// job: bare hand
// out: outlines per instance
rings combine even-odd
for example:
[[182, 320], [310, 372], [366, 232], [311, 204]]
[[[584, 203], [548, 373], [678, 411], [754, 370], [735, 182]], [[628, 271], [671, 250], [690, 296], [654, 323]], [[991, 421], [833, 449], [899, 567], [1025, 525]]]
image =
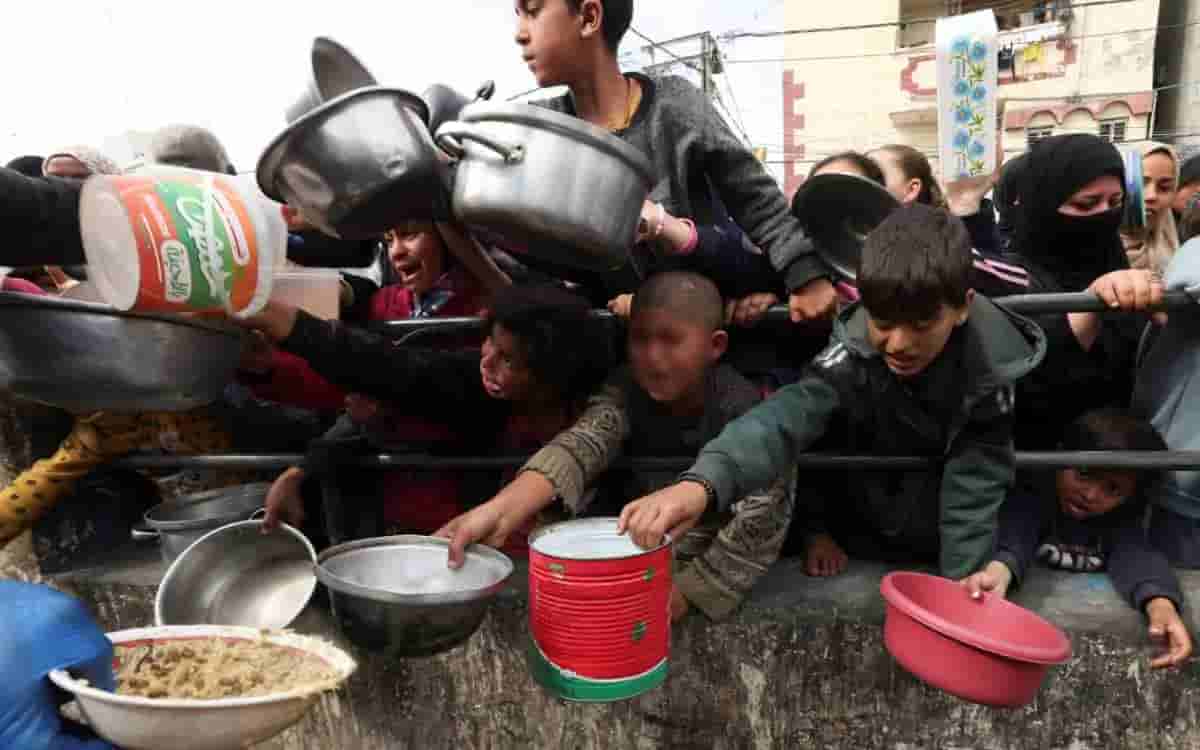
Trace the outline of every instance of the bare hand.
[[1008, 589], [1012, 581], [1012, 572], [1004, 563], [997, 561], [992, 561], [983, 569], [965, 578], [960, 581], [967, 589], [972, 599], [981, 599], [984, 592], [989, 592], [1001, 597], [1006, 597]]
[[627, 321], [631, 316], [631, 311], [633, 300], [633, 294], [622, 294], [610, 301], [607, 306], [609, 311], [614, 315]]
[[1162, 302], [1164, 293], [1162, 282], [1150, 270], [1116, 270], [1100, 277], [1089, 286], [1088, 290], [1099, 296], [1110, 308], [1128, 311], [1143, 311]]
[[1154, 669], [1179, 666], [1187, 661], [1192, 652], [1192, 641], [1186, 625], [1180, 616], [1173, 602], [1165, 597], [1158, 597], [1147, 603], [1146, 610], [1149, 620], [1149, 634], [1152, 641], [1163, 646], [1164, 650], [1162, 654], [1151, 661], [1150, 667]]
[[741, 326], [749, 326], [758, 322], [772, 306], [780, 302], [778, 296], [772, 293], [755, 293], [739, 300], [732, 300], [726, 304], [726, 323]]
[[642, 243], [657, 236], [661, 236], [666, 217], [665, 210], [660, 208], [660, 205], [649, 200], [644, 200], [640, 218], [637, 228], [636, 243]]
[[362, 394], [351, 393], [346, 396], [344, 400], [346, 412], [354, 422], [361, 425], [370, 422], [376, 418], [382, 410], [382, 404], [378, 401]]
[[245, 318], [230, 318], [230, 322], [247, 329], [261, 331], [268, 340], [277, 342], [285, 340], [291, 333], [297, 317], [298, 308], [282, 302], [268, 301], [262, 311], [255, 315]]
[[841, 574], [846, 568], [848, 564], [848, 556], [844, 551], [829, 534], [821, 533], [813, 536], [809, 541], [805, 555], [805, 571], [809, 576], [818, 577], [831, 577]]
[[315, 228], [308, 222], [299, 209], [285, 204], [282, 207], [282, 213], [289, 232], [296, 232], [313, 231]]
[[831, 319], [836, 312], [837, 306], [837, 293], [835, 287], [828, 279], [821, 278], [810, 281], [807, 285], [791, 293], [789, 300], [790, 317], [793, 323]]
[[696, 482], [683, 481], [625, 505], [619, 518], [617, 530], [619, 534], [627, 532], [632, 540], [644, 549], [651, 549], [661, 544], [665, 535], [669, 534], [674, 539], [679, 539], [698, 522], [709, 501], [704, 486]]
[[242, 351], [238, 367], [240, 371], [263, 374], [271, 370], [275, 348], [261, 331], [254, 330], [250, 332], [246, 339], [246, 343]]
[[267, 494], [265, 505], [266, 514], [263, 523], [263, 531], [268, 532], [277, 528], [281, 522], [298, 527], [305, 519], [304, 503], [301, 494], [301, 486], [305, 476], [304, 470], [296, 466], [288, 469], [273, 482]]
[[983, 197], [993, 188], [999, 178], [999, 168], [990, 175], [969, 177], [955, 180], [946, 184], [945, 195], [948, 210], [954, 215], [959, 217], [972, 216], [980, 211]]
[[434, 533], [434, 536], [448, 539], [450, 543], [448, 563], [449, 567], [456, 569], [461, 567], [465, 560], [465, 551], [468, 546], [479, 543], [498, 548], [504, 545], [508, 536], [516, 526], [506, 520], [504, 510], [500, 503], [493, 499], [455, 518]]
[[690, 608], [690, 606], [686, 598], [678, 587], [673, 587], [671, 597], [671, 619], [672, 623], [677, 622], [686, 616]]

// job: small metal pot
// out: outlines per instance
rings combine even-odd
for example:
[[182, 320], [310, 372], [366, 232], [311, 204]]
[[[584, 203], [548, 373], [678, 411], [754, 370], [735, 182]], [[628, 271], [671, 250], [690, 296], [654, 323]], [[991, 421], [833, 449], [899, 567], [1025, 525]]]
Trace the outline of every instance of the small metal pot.
[[368, 239], [410, 219], [429, 220], [449, 217], [442, 161], [427, 129], [428, 109], [419, 96], [399, 89], [372, 87], [347, 93], [304, 115], [279, 134], [264, 151], [256, 167], [259, 186], [270, 198], [300, 208], [305, 218], [326, 234], [345, 239]]
[[[429, 109], [429, 129], [432, 134], [443, 124], [457, 119], [462, 110], [473, 101], [449, 86], [442, 84], [433, 84], [421, 94]], [[487, 81], [478, 88], [474, 101], [483, 101], [490, 100], [495, 91], [495, 82]]]
[[885, 188], [873, 181], [857, 175], [837, 173], [826, 173], [807, 179], [793, 197], [792, 212], [811, 237], [820, 257], [841, 276], [852, 281], [856, 279], [865, 238], [901, 204]]
[[258, 483], [191, 494], [161, 503], [149, 509], [144, 515], [145, 528], [135, 526], [131, 535], [138, 540], [159, 540], [164, 563], [171, 564], [193, 543], [213, 530], [233, 522], [248, 520], [263, 507], [270, 483]]
[[324, 37], [316, 37], [313, 42], [311, 53], [311, 74], [305, 91], [299, 99], [285, 111], [286, 122], [291, 123], [330, 100], [354, 90], [376, 85], [377, 81], [361, 62], [343, 46], [331, 39]]
[[186, 411], [215, 401], [233, 377], [245, 336], [232, 326], [173, 315], [123, 312], [104, 304], [11, 293], [0, 293], [0, 387], [20, 397], [78, 413], [101, 411]]
[[645, 154], [608, 132], [576, 118], [529, 104], [479, 104], [467, 106], [456, 121], [440, 126], [435, 137], [440, 147], [458, 159], [451, 202], [455, 216], [464, 223], [481, 226], [542, 259], [589, 270], [613, 270], [626, 264], [644, 203], [652, 186], [653, 170]]
[[262, 521], [252, 520], [225, 525], [209, 532], [189, 546], [168, 569], [158, 590], [155, 603], [156, 625], [184, 625], [193, 624], [236, 625], [267, 629], [279, 629], [288, 626], [306, 607], [316, 587], [314, 568], [316, 554], [309, 540], [299, 531], [285, 524], [269, 534], [262, 533]]
[[390, 657], [426, 656], [450, 650], [466, 641], [481, 624], [491, 599], [504, 585], [514, 568], [510, 559], [501, 552], [476, 544], [468, 548], [462, 569], [448, 569], [448, 541], [432, 537], [401, 535], [354, 541], [324, 550], [317, 559], [316, 578], [328, 588], [334, 616], [345, 637], [355, 644]]

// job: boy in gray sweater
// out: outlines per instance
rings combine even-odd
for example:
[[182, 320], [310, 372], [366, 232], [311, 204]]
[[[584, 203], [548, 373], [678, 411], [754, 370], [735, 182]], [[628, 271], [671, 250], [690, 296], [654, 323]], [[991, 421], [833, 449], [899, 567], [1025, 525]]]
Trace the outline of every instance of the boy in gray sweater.
[[775, 269], [785, 277], [793, 321], [830, 318], [837, 302], [829, 271], [792, 214], [779, 186], [745, 145], [731, 132], [709, 100], [686, 80], [670, 75], [657, 80], [638, 74], [623, 75], [617, 61], [617, 49], [633, 18], [633, 0], [516, 0], [517, 41], [525, 61], [541, 87], [566, 85], [570, 93], [542, 104], [608, 130], [645, 153], [654, 165], [657, 181], [644, 212], [640, 240], [654, 240], [678, 232], [679, 216], [699, 224], [713, 224], [718, 217], [712, 190], [753, 243], [766, 253]]

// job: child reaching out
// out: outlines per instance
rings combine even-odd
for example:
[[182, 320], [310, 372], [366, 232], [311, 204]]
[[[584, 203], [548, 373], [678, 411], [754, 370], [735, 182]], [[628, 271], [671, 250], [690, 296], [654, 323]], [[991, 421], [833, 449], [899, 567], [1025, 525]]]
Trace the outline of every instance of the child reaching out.
[[[1024, 581], [1036, 556], [1049, 566], [1077, 572], [1096, 572], [1105, 568], [1119, 595], [1148, 617], [1150, 638], [1164, 643], [1166, 651], [1150, 663], [1152, 668], [1174, 666], [1184, 663], [1192, 652], [1191, 637], [1179, 613], [1183, 600], [1179, 583], [1165, 556], [1148, 543], [1143, 525], [1146, 508], [1145, 490], [1155, 477], [1128, 470], [1067, 469], [1033, 473], [1017, 486], [1001, 508], [997, 549], [993, 561], [982, 571], [966, 580], [971, 591], [990, 590], [1004, 597], [1012, 584]], [[1102, 409], [1086, 413], [1067, 428], [1059, 449], [1066, 451], [1158, 451], [1167, 449], [1163, 440], [1150, 424], [1119, 409]]]
[[943, 575], [959, 580], [979, 571], [992, 559], [998, 510], [1014, 478], [1013, 434], [1013, 382], [1036, 366], [1045, 353], [1045, 338], [1037, 326], [994, 305], [970, 289], [971, 258], [969, 237], [961, 221], [937, 209], [916, 205], [894, 211], [865, 241], [858, 281], [862, 301], [839, 315], [830, 344], [809, 367], [803, 377], [731, 424], [703, 449], [696, 463], [676, 484], [626, 505], [619, 526], [643, 546], [654, 546], [666, 532], [676, 536], [692, 527], [709, 505], [724, 511], [737, 499], [785, 477], [797, 455], [834, 429], [841, 434], [840, 447], [855, 453], [932, 456], [942, 460], [936, 467], [901, 474], [860, 472], [801, 477], [796, 497], [804, 498], [808, 525], [823, 528], [855, 555], [907, 560], [936, 560]]
[[[509, 534], [559, 498], [574, 515], [584, 511], [590, 498], [585, 492], [623, 454], [638, 458], [694, 455], [705, 443], [761, 399], [758, 390], [729, 365], [719, 363], [729, 341], [723, 328], [724, 306], [714, 282], [689, 272], [667, 272], [649, 278], [634, 296], [628, 338], [629, 365], [619, 370], [593, 398], [576, 423], [553, 439], [527, 462], [520, 475], [488, 503], [458, 518], [437, 533], [452, 540], [451, 558], [459, 561], [466, 545], [479, 540], [501, 546]], [[672, 610], [676, 620], [694, 606], [715, 621], [729, 615], [779, 555], [791, 517], [793, 497], [789, 475], [762, 492], [749, 492], [732, 508], [676, 541], [677, 558], [683, 563], [676, 574]], [[634, 473], [622, 495], [633, 498], [672, 483], [674, 473], [642, 471]]]

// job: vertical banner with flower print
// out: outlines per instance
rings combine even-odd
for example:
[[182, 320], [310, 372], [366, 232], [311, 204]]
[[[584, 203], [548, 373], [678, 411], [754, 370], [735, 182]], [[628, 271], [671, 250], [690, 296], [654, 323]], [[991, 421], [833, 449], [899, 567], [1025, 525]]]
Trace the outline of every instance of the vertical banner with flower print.
[[939, 153], [943, 179], [947, 182], [967, 177], [990, 175], [996, 168], [997, 141], [999, 134], [997, 119], [997, 88], [998, 66], [997, 24], [992, 9], [939, 19], [936, 28], [938, 88], [938, 131]]

